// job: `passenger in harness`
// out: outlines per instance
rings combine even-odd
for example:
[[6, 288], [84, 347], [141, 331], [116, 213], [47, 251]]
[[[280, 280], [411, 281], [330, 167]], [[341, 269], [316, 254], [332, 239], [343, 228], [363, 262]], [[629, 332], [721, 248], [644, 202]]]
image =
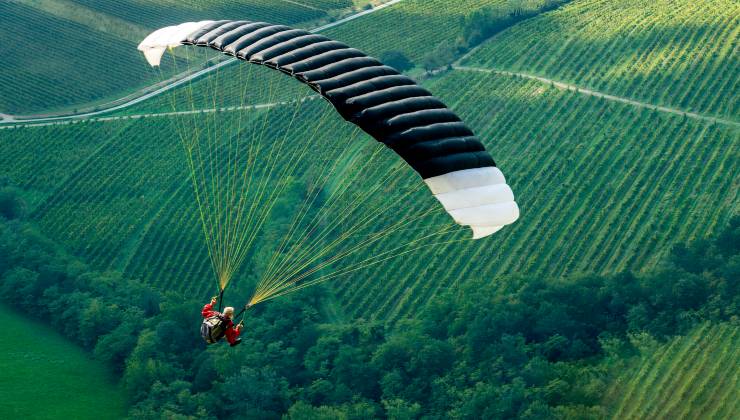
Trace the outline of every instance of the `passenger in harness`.
[[239, 336], [243, 327], [241, 322], [235, 326], [233, 322], [234, 311], [233, 307], [225, 307], [223, 313], [213, 310], [213, 306], [217, 302], [217, 298], [213, 297], [210, 302], [204, 306], [201, 313], [204, 319], [201, 328], [201, 335], [208, 344], [213, 344], [218, 342], [225, 336], [231, 347], [240, 344], [241, 340]]

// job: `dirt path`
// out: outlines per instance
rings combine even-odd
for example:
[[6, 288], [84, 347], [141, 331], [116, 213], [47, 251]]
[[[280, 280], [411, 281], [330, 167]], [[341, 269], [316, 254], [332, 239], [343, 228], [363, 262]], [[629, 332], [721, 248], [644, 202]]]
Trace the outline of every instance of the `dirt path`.
[[567, 90], [590, 96], [601, 98], [608, 100], [627, 104], [638, 107], [655, 110], [661, 112], [682, 116], [689, 118], [721, 124], [736, 127], [740, 127], [740, 122], [728, 119], [705, 115], [701, 114], [639, 101], [628, 98], [608, 94], [588, 89], [574, 85], [526, 73], [466, 66], [458, 65], [452, 65], [454, 70], [486, 73], [504, 75], [534, 80], [551, 85], [562, 90]]
[[207, 114], [218, 112], [228, 112], [267, 109], [282, 106], [292, 105], [300, 101], [302, 102], [315, 100], [321, 97], [316, 95], [303, 99], [251, 105], [211, 108], [183, 111], [174, 111], [115, 116], [68, 119], [57, 121], [35, 122], [21, 122], [0, 125], [0, 130], [6, 129], [15, 129], [25, 127], [35, 127], [65, 125], [77, 124], [85, 122], [104, 122], [150, 118], [166, 117], [178, 115]]

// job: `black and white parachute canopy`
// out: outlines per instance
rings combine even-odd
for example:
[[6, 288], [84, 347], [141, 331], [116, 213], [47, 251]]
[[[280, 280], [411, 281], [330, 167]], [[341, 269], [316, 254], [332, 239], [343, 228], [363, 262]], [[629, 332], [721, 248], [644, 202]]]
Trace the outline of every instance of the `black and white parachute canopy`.
[[457, 116], [427, 90], [417, 85], [414, 80], [360, 51], [340, 42], [300, 29], [260, 22], [219, 20], [211, 21], [189, 22], [160, 29], [147, 36], [138, 47], [152, 66], [157, 66], [166, 49], [182, 45], [207, 46], [250, 63], [262, 65], [278, 70], [309, 86], [332, 104], [341, 116], [396, 152], [422, 177], [434, 195], [458, 224], [470, 226], [475, 239], [490, 235], [518, 219], [519, 210], [510, 187], [479, 139]]

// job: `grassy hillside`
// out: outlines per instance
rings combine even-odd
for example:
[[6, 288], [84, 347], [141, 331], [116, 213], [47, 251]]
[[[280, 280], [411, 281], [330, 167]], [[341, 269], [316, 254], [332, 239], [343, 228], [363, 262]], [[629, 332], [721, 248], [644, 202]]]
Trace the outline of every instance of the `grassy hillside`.
[[188, 0], [184, 1], [170, 0], [163, 0], [147, 1], [135, 0], [124, 2], [113, 0], [75, 0], [76, 3], [82, 4], [92, 9], [153, 28], [164, 26], [176, 22], [221, 18], [228, 19], [242, 19], [255, 20], [260, 19], [277, 23], [293, 23], [323, 18], [330, 9], [347, 8], [353, 5], [351, 0], [313, 0], [292, 2], [269, 0]]
[[[477, 295], [472, 289], [481, 283], [504, 287], [503, 276], [517, 277], [526, 293], [531, 277], [546, 286], [582, 273], [611, 274], [627, 270], [648, 272], [664, 266], [673, 244], [700, 240], [717, 233], [738, 210], [740, 184], [740, 129], [731, 123], [711, 122], [566, 90], [535, 80], [455, 69], [427, 76], [422, 83], [447, 103], [474, 129], [505, 173], [521, 208], [521, 220], [489, 238], [430, 246], [335, 279], [320, 294], [336, 319], [366, 318], [391, 326], [433, 307], [451, 320], [447, 333], [459, 332], [460, 318], [432, 298], [459, 291], [483, 308], [488, 299], [499, 304], [492, 317], [507, 325], [507, 309], [522, 305], [542, 316], [537, 323], [519, 313], [521, 326], [504, 331], [485, 320], [485, 311], [471, 310], [471, 337], [450, 340], [451, 348], [467, 352], [472, 341], [488, 350], [490, 334], [502, 335], [502, 344], [525, 329], [552, 331], [540, 354], [523, 335], [515, 354], [500, 346], [502, 357], [542, 359], [562, 340], [559, 328], [592, 334], [595, 349], [610, 337], [558, 321], [561, 290], [523, 300], [515, 295]], [[177, 127], [169, 97], [163, 96], [126, 111], [154, 116], [0, 130], [0, 183], [20, 187], [30, 208], [30, 220], [53, 239], [98, 270], [115, 270], [163, 290], [200, 300], [213, 294], [215, 287]], [[729, 2], [578, 1], [519, 24], [493, 37], [462, 62], [467, 65], [535, 74], [658, 105], [738, 120], [737, 4]], [[354, 190], [336, 206], [352, 203], [364, 191], [380, 186], [365, 205], [384, 224], [390, 219], [407, 220], [436, 203], [413, 172], [363, 133], [349, 149], [355, 159], [341, 153], [353, 131], [324, 101], [311, 100], [300, 106], [283, 103], [271, 109], [231, 109], [215, 114], [218, 126], [234, 138], [249, 138], [250, 130], [263, 130], [269, 143], [291, 128], [286, 156], [309, 144], [314, 148], [290, 179], [288, 194], [282, 199], [237, 278], [229, 303], [247, 297], [289, 224], [289, 218], [319, 179], [311, 164], [336, 159], [339, 168], [324, 188], [324, 197], [337, 190], [356, 164], [377, 155], [361, 172]], [[645, 353], [613, 383], [603, 402], [615, 418], [730, 418], [738, 409], [738, 372], [732, 368], [740, 344], [736, 325], [706, 325]], [[327, 33], [376, 55], [400, 49], [417, 63], [438, 46], [463, 35], [462, 16], [485, 5], [500, 5], [504, 0], [407, 0]], [[91, 75], [73, 71], [79, 57], [53, 61], [70, 80], [59, 81], [28, 73], [37, 91], [18, 93], [18, 73], [0, 72], [11, 95], [0, 93], [0, 112], [4, 112], [3, 100], [39, 105], [91, 100], [96, 91], [121, 92], [115, 81], [144, 64], [131, 42], [99, 37], [100, 29], [53, 16], [25, 2], [0, 5], [18, 34], [34, 29], [40, 41], [49, 36], [44, 24], [29, 28], [21, 24], [29, 16], [64, 27], [71, 41], [52, 54], [72, 54], [88, 36], [106, 45], [119, 41], [121, 56], [103, 54], [94, 65], [109, 67], [110, 79], [92, 80], [90, 93], [82, 82]], [[252, 66], [233, 66], [194, 85], [194, 91], [178, 90], [175, 102], [178, 110], [212, 108], [301, 98], [311, 92], [279, 74]], [[660, 296], [646, 293], [644, 305], [626, 310], [618, 292], [604, 301], [618, 310], [626, 332], [636, 322], [653, 320], [646, 311], [654, 306], [673, 308], [674, 295], [690, 300], [714, 287], [712, 274], [701, 267], [663, 289]], [[161, 8], [171, 8], [178, 17], [245, 4], [200, 1], [203, 10], [167, 0], [128, 3], [81, 1], [75, 3], [123, 23], [142, 15], [141, 25], [156, 25]], [[344, 1], [325, 0], [307, 7], [287, 2], [264, 10], [268, 20], [288, 20], [345, 5]], [[538, 380], [537, 364], [517, 367], [514, 375], [542, 383], [542, 392], [554, 400], [577, 381], [567, 375]], [[358, 262], [419, 236], [414, 227], [374, 243], [348, 261]], [[507, 395], [481, 392], [480, 401], [464, 393], [454, 396], [473, 405], [507, 401]], [[464, 389], [481, 380], [463, 363]], [[284, 354], [242, 345], [264, 357], [285, 360]], [[20, 61], [21, 34], [5, 51]], [[226, 86], [215, 103], [208, 95], [213, 83]], [[574, 299], [570, 308], [587, 320], [590, 313]], [[281, 326], [296, 333], [284, 314], [277, 315]], [[691, 302], [680, 302], [690, 308], [676, 316], [694, 318]], [[594, 366], [594, 384], [609, 376]], [[605, 310], [600, 321], [610, 326], [614, 313]], [[371, 365], [372, 357], [340, 356]], [[280, 350], [295, 351], [292, 342], [280, 342]], [[577, 296], [593, 305], [591, 290]], [[681, 258], [689, 267], [699, 252]], [[262, 306], [269, 312], [291, 302]], [[501, 381], [497, 370], [491, 369], [491, 383]], [[694, 287], [697, 279], [707, 282], [707, 289]], [[254, 11], [269, 2], [253, 0]], [[714, 248], [701, 257], [713, 262]], [[599, 384], [585, 393], [601, 395]], [[30, 64], [13, 61], [13, 70]], [[630, 276], [617, 276], [612, 287]], [[676, 333], [669, 325], [661, 336]]]
[[[338, 9], [353, 7], [351, 0], [312, 0], [293, 2], [275, 0], [221, 1], [190, 1], [186, 2], [165, 0], [153, 1], [21, 0], [0, 3], [0, 14], [3, 18], [0, 35], [4, 40], [0, 48], [3, 59], [0, 69], [0, 113], [19, 115], [64, 109], [69, 110], [94, 103], [101, 104], [133, 92], [137, 89], [161, 81], [159, 72], [151, 70], [135, 46], [150, 31], [159, 27], [184, 21], [223, 17], [228, 18], [262, 20], [278, 23], [305, 25], [318, 19], [328, 19]], [[164, 74], [173, 74], [174, 70], [168, 61], [163, 67]]]
[[740, 373], [737, 368], [737, 361], [740, 356], [740, 328], [730, 324], [712, 326], [705, 324], [686, 336], [676, 338], [641, 359], [639, 363], [615, 382], [608, 396], [614, 419], [652, 418], [669, 419], [696, 419], [700, 418], [727, 419], [734, 418], [740, 409]]
[[33, 322], [13, 312], [4, 306], [0, 306], [0, 321], [4, 326], [3, 339], [0, 345], [0, 368], [4, 374], [0, 378], [0, 417], [32, 419], [66, 418], [85, 419], [120, 418], [125, 415], [126, 405], [122, 390], [113, 383], [109, 373], [103, 365], [90, 359], [89, 355], [43, 324]]
[[[503, 14], [516, 10], [522, 10], [534, 14], [539, 7], [552, 1], [541, 0], [523, 3], [517, 9], [515, 3], [503, 0], [469, 0], [453, 2], [441, 0], [406, 0], [397, 4], [364, 17], [360, 20], [361, 24], [352, 23], [338, 26], [322, 32], [326, 36], [343, 41], [373, 56], [382, 57], [388, 51], [399, 51], [418, 67], [422, 67], [427, 56], [432, 55], [444, 43], [446, 54], [452, 54], [451, 59], [460, 54], [459, 48], [464, 48], [464, 20], [467, 15], [484, 9]], [[193, 104], [196, 109], [239, 105], [289, 99], [301, 95], [302, 85], [288, 82], [282, 74], [256, 66], [248, 71], [233, 65], [217, 70], [218, 74], [211, 74], [208, 78], [195, 81], [189, 89], [178, 89], [174, 108], [170, 96], [161, 96], [118, 112], [116, 114], [135, 114], [157, 111], [186, 110]], [[180, 64], [183, 68], [198, 69], [202, 62], [222, 57], [221, 53], [209, 49], [191, 48], [187, 62]], [[217, 105], [207, 98], [213, 91], [214, 80], [232, 80], [231, 89], [220, 89]], [[255, 80], [244, 95], [241, 89], [234, 89], [235, 86], [244, 86], [247, 80]], [[170, 55], [164, 60], [172, 62]]]
[[737, 51], [740, 38], [740, 4], [732, 0], [705, 1], [629, 0], [620, 1], [598, 0], [583, 0], [570, 3], [556, 11], [538, 16], [497, 35], [467, 59], [466, 64], [506, 70], [527, 72], [577, 84], [581, 86], [661, 105], [713, 115], [740, 118], [740, 58]]
[[[342, 25], [322, 32], [325, 36], [343, 41], [378, 58], [389, 50], [400, 51], [418, 66], [422, 65], [423, 57], [435, 49], [440, 43], [451, 40], [458, 43], [464, 29], [461, 22], [465, 14], [487, 6], [499, 8], [508, 4], [503, 0], [468, 0], [457, 2], [438, 0], [427, 1], [405, 0], [400, 3], [362, 18], [359, 24]], [[303, 92], [303, 85], [289, 82], [282, 74], [256, 66], [246, 72], [236, 64], [217, 70], [218, 74], [211, 74], [208, 78], [195, 81], [189, 89], [178, 89], [174, 103], [170, 95], [161, 96], [134, 106], [116, 114], [134, 114], [158, 111], [187, 110], [190, 105], [197, 109], [215, 107], [212, 100], [213, 86], [219, 86], [214, 80], [233, 80], [232, 86], [243, 86], [248, 79], [255, 81], [244, 94], [241, 89], [220, 89], [217, 106], [230, 106], [287, 99], [298, 96]], [[180, 64], [181, 69], [196, 69], [204, 61], [221, 57], [221, 53], [206, 49], [198, 48], [188, 52], [189, 60]], [[173, 62], [169, 53], [163, 61]]]
[[[552, 276], [580, 272], [608, 273], [626, 269], [651, 268], [672, 243], [705, 237], [728, 220], [737, 201], [737, 176], [728, 176], [740, 163], [738, 133], [725, 128], [554, 89], [539, 83], [501, 76], [474, 75], [466, 72], [452, 72], [430, 83], [429, 87], [447, 101], [483, 138], [510, 180], [522, 209], [522, 220], [487, 240], [432, 248], [352, 275], [335, 283], [343, 308], [352, 315], [393, 319], [415, 312], [437, 291], [472, 278], [492, 278], [503, 273], [534, 273]], [[34, 214], [45, 230], [100, 267], [123, 269], [154, 284], [202, 294], [212, 285], [178, 139], [166, 117], [148, 119], [7, 130], [0, 132], [3, 174], [40, 197]], [[304, 118], [294, 132], [295, 139], [307, 136], [313, 123], [329, 105], [319, 101], [303, 106]], [[333, 116], [322, 142], [349, 133], [347, 124]], [[430, 195], [423, 190], [409, 202], [427, 203]], [[58, 147], [67, 149], [49, 161], [42, 157]], [[277, 132], [285, 122], [276, 117], [270, 127]], [[396, 158], [389, 155], [379, 165], [390, 165]], [[27, 147], [46, 152], [30, 155]], [[402, 175], [413, 181], [410, 169]], [[418, 211], [418, 207], [410, 206], [406, 212]], [[441, 255], [456, 255], [451, 261]]]
[[505, 0], [461, 0], [452, 2], [443, 0], [405, 0], [399, 4], [387, 9], [380, 11], [365, 19], [366, 24], [342, 28], [338, 27], [325, 32], [326, 36], [343, 41], [372, 55], [378, 56], [389, 50], [400, 50], [418, 65], [425, 53], [433, 51], [435, 47], [444, 41], [456, 41], [462, 34], [461, 18], [467, 13], [488, 5], [499, 5], [505, 3]]
[[[740, 156], [740, 138], [736, 129], [556, 89], [546, 84], [504, 76], [451, 71], [425, 83], [461, 115], [482, 138], [512, 185], [522, 210], [521, 221], [486, 240], [434, 247], [355, 273], [334, 283], [340, 304], [349, 315], [394, 320], [413, 314], [438, 292], [475, 278], [491, 279], [513, 273], [554, 276], [585, 272], [611, 273], [627, 269], [640, 270], [652, 268], [674, 243], [707, 237], [737, 211]], [[35, 218], [46, 231], [100, 268], [115, 268], [159, 286], [203, 294], [213, 286], [178, 140], [167, 115], [141, 120], [127, 120], [0, 131], [1, 175], [31, 192]], [[364, 18], [334, 34], [349, 40], [354, 36], [370, 52], [393, 48], [422, 52], [435, 48], [428, 40], [435, 25], [421, 25], [424, 29], [411, 31], [399, 22], [424, 22], [407, 15], [432, 16], [449, 13], [439, 24], [451, 36], [460, 32], [459, 19], [466, 9], [409, 1]], [[315, 121], [329, 108], [322, 100], [305, 105], [291, 134], [297, 139], [310, 138]], [[317, 141], [327, 143], [349, 135], [349, 126], [334, 115]], [[389, 20], [393, 20], [392, 28], [405, 29], [394, 38], [360, 36], [366, 30]], [[407, 202], [414, 203], [397, 215], [405, 218], [429, 203], [429, 193], [422, 190]], [[234, 126], [239, 116], [260, 112], [224, 113], [224, 126]], [[285, 128], [288, 118], [271, 118], [270, 134]], [[374, 169], [381, 172], [397, 161], [387, 153]], [[497, 36], [473, 57], [491, 54], [489, 45], [501, 43]], [[367, 255], [393, 245], [380, 241]], [[388, 197], [379, 196], [373, 204], [380, 207]], [[408, 169], [401, 175], [412, 181], [415, 175]], [[651, 24], [632, 31], [650, 33]], [[166, 109], [161, 101], [147, 110]], [[538, 19], [565, 13], [557, 10]], [[712, 99], [727, 96], [715, 91]]]
[[0, 74], [0, 112], [11, 114], [53, 109], [74, 104], [79, 104], [103, 98], [152, 80], [154, 73], [144, 67], [144, 62], [138, 55], [134, 43], [93, 29], [77, 22], [64, 20], [23, 4], [14, 2], [1, 2], [0, 13], [3, 17], [3, 24], [0, 28], [0, 34], [4, 40], [0, 48], [3, 59]]
[[[527, 273], [546, 275], [565, 275], [580, 272], [608, 273], [626, 269], [643, 269], [652, 267], [674, 242], [703, 237], [725, 222], [733, 212], [738, 199], [738, 176], [728, 176], [740, 163], [740, 140], [735, 132], [716, 126], [711, 126], [557, 90], [541, 84], [501, 76], [475, 76], [454, 72], [432, 83], [430, 88], [445, 99], [481, 135], [511, 184], [523, 213], [520, 220], [488, 240], [431, 251], [418, 259], [396, 261], [367, 275], [369, 291], [349, 281], [341, 284], [342, 300], [349, 311], [366, 316], [395, 317], [412, 313], [436, 291], [474, 277], [493, 279], [502, 274]], [[456, 255], [453, 265], [442, 255]]]

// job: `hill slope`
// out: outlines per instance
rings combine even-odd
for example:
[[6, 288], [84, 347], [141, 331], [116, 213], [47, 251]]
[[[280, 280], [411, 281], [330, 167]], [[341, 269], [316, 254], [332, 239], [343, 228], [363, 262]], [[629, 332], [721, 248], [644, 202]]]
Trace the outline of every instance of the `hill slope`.
[[0, 401], [0, 418], [69, 418], [82, 419], [121, 418], [126, 413], [126, 403], [123, 390], [116, 386], [106, 366], [99, 362], [91, 360], [88, 354], [55, 331], [40, 323], [30, 322], [27, 317], [13, 312], [4, 306], [0, 306], [0, 320], [4, 326], [4, 339], [0, 345], [0, 368], [3, 372], [0, 382], [3, 397]]
[[613, 419], [651, 418], [670, 419], [680, 418], [685, 419], [711, 418], [716, 419], [733, 419], [740, 409], [740, 372], [737, 368], [737, 361], [740, 356], [740, 327], [727, 324], [713, 326], [705, 324], [686, 336], [676, 338], [642, 359], [637, 366], [616, 381], [610, 393], [613, 399]]
[[[269, 0], [183, 2], [167, 0], [148, 1], [21, 0], [0, 3], [0, 14], [4, 18], [0, 29], [0, 54], [3, 58], [0, 69], [0, 112], [6, 114], [24, 114], [73, 109], [77, 107], [103, 103], [131, 93], [137, 89], [161, 81], [160, 73], [150, 68], [135, 47], [145, 35], [156, 28], [185, 21], [209, 19], [220, 16], [268, 21], [278, 23], [305, 25], [318, 19], [326, 20], [340, 11], [354, 7], [352, 0], [311, 0], [300, 2]], [[174, 74], [175, 70], [170, 62], [165, 62], [162, 70], [164, 74]]]
[[[672, 243], [704, 237], [728, 220], [737, 201], [737, 176], [728, 176], [740, 163], [738, 136], [732, 130], [562, 91], [537, 83], [508, 77], [452, 72], [431, 83], [430, 88], [453, 106], [485, 140], [507, 175], [522, 207], [522, 220], [488, 240], [428, 249], [414, 258], [390, 261], [384, 266], [357, 273], [337, 285], [345, 309], [357, 316], [392, 318], [412, 313], [437, 291], [470, 278], [491, 278], [504, 273], [533, 273], [555, 275], [593, 271], [602, 273], [652, 267]], [[154, 283], [203, 294], [210, 284], [207, 264], [179, 143], [166, 116], [142, 120], [90, 123], [3, 131], [0, 148], [5, 176], [35, 193], [40, 203], [34, 214], [45, 230], [100, 267], [125, 269]], [[296, 138], [310, 135], [312, 120], [323, 114], [321, 102], [304, 106], [305, 118], [295, 133]], [[347, 124], [334, 115], [328, 124], [325, 142], [338, 133], [349, 133]], [[421, 191], [415, 200], [425, 204], [429, 193]], [[390, 166], [396, 158], [389, 155], [381, 164]], [[281, 122], [274, 120], [273, 130], [280, 130]], [[402, 176], [415, 179], [411, 171]], [[30, 156], [30, 147], [40, 152]], [[441, 255], [456, 255], [451, 261]]]
[[577, 84], [584, 87], [671, 107], [713, 115], [740, 118], [740, 60], [737, 49], [740, 38], [740, 3], [730, 0], [699, 2], [684, 0], [677, 1], [631, 0], [618, 1], [600, 0], [582, 0], [569, 3], [558, 10], [538, 16], [499, 34], [463, 61], [467, 64], [514, 71], [523, 71]]
[[[349, 315], [393, 321], [413, 314], [440, 291], [476, 278], [493, 279], [503, 274], [517, 273], [556, 276], [584, 272], [610, 273], [628, 269], [637, 270], [652, 268], [673, 244], [709, 236], [737, 211], [740, 158], [740, 138], [734, 129], [561, 90], [542, 83], [507, 76], [450, 71], [427, 81], [426, 85], [461, 115], [480, 136], [508, 177], [523, 211], [521, 221], [486, 240], [430, 247], [412, 255], [360, 271], [334, 283], [341, 305]], [[212, 283], [178, 139], [172, 128], [172, 117], [165, 115], [151, 118], [8, 130], [0, 130], [0, 162], [3, 176], [30, 192], [36, 220], [49, 233], [98, 267], [118, 269], [162, 287], [199, 294], [208, 293]], [[327, 104], [318, 102], [305, 105], [294, 127], [294, 138], [311, 138], [315, 121], [326, 112]], [[317, 141], [330, 143], [333, 138], [350, 135], [348, 124], [332, 114]], [[409, 9], [393, 7], [354, 22], [363, 28], [385, 21], [396, 10], [406, 13]], [[406, 218], [430, 202], [429, 193], [423, 190], [407, 201], [414, 204], [397, 215]], [[427, 32], [412, 32], [402, 43], [423, 48]], [[415, 15], [440, 12], [421, 2], [409, 2]], [[398, 159], [388, 153], [376, 164], [378, 172], [393, 165]], [[269, 129], [279, 133], [289, 122], [274, 118]], [[377, 39], [376, 51], [398, 47], [381, 37]], [[239, 115], [223, 114], [224, 124], [235, 124]], [[401, 176], [418, 183], [408, 168]], [[388, 249], [394, 244], [379, 242], [376, 249]], [[383, 196], [376, 198], [375, 206], [383, 205]]]

